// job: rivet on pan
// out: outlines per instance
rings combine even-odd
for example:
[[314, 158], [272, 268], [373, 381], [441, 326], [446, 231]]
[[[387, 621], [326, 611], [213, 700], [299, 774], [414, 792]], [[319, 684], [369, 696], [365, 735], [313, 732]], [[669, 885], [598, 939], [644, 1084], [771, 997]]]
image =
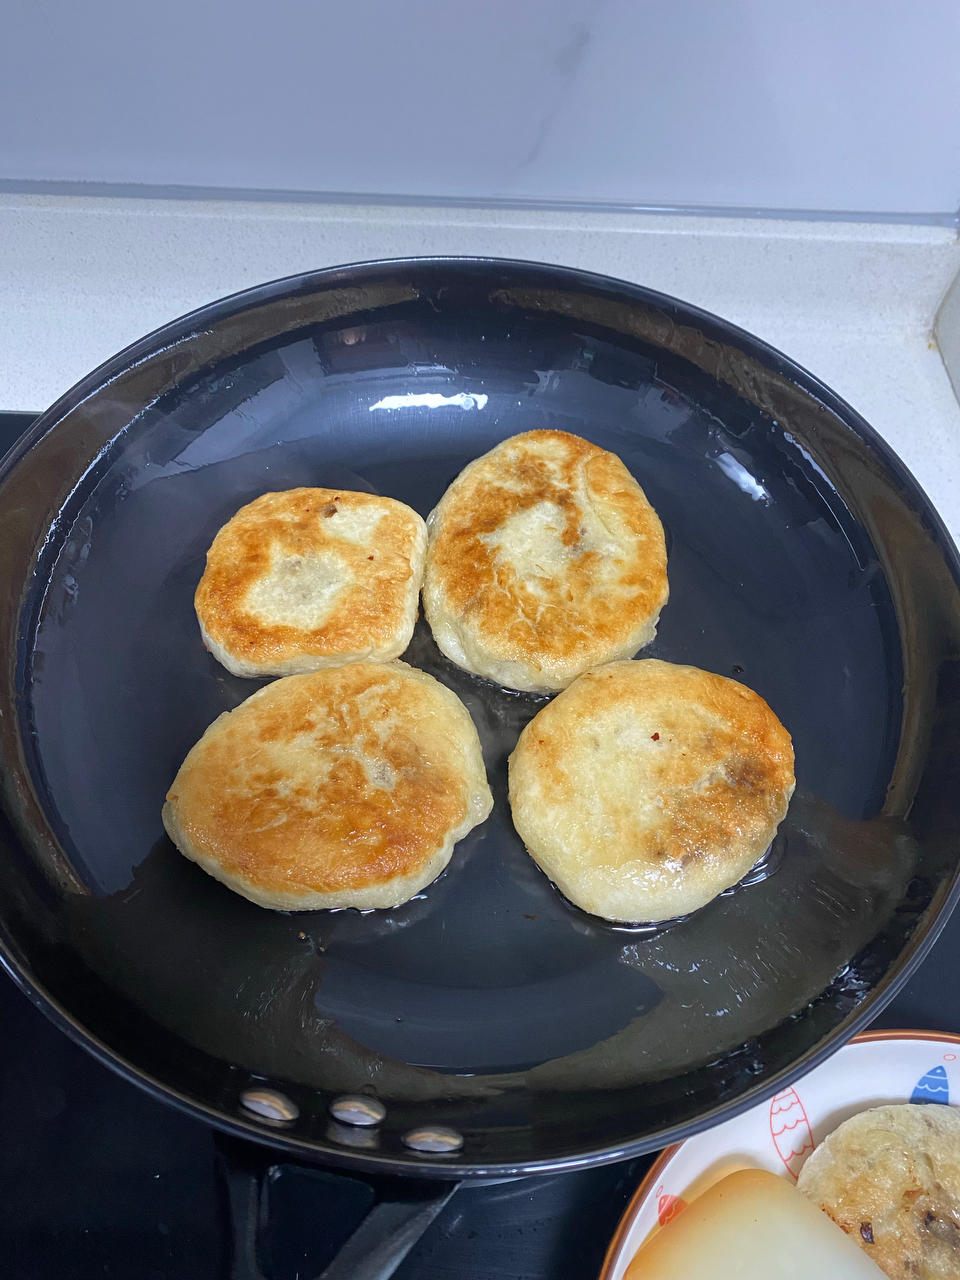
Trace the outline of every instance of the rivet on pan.
[[379, 1125], [386, 1116], [386, 1110], [382, 1102], [375, 1098], [362, 1095], [343, 1095], [334, 1099], [330, 1104], [329, 1109], [334, 1118], [343, 1124], [366, 1127]]
[[285, 1124], [296, 1120], [300, 1113], [296, 1104], [285, 1095], [277, 1091], [264, 1088], [250, 1088], [241, 1093], [241, 1103], [246, 1110], [262, 1119], [275, 1124]]
[[404, 1145], [420, 1153], [429, 1154], [440, 1154], [458, 1152], [464, 1146], [464, 1140], [461, 1134], [450, 1128], [443, 1126], [429, 1126], [408, 1131], [402, 1138]]
[[379, 1146], [379, 1134], [376, 1129], [366, 1128], [360, 1128], [343, 1124], [334, 1121], [327, 1125], [325, 1137], [338, 1144], [361, 1150], [376, 1150]]

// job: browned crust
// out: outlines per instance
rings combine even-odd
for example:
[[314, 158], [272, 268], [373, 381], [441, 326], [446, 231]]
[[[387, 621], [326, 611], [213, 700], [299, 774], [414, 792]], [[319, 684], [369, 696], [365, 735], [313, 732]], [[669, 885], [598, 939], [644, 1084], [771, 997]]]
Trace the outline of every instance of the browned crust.
[[237, 880], [266, 893], [356, 891], [414, 874], [432, 859], [452, 831], [480, 820], [478, 799], [488, 795], [475, 730], [466, 711], [453, 694], [429, 676], [398, 663], [357, 663], [282, 679], [261, 690], [211, 726], [187, 756], [166, 797], [171, 822], [183, 851], [205, 865], [215, 863], [228, 883]]
[[[638, 483], [617, 456], [571, 433], [537, 429], [511, 438], [471, 465], [451, 485], [433, 516], [425, 582], [425, 607], [432, 626], [431, 595], [442, 600], [442, 606], [493, 660], [558, 671], [563, 682], [610, 656], [623, 656], [635, 634], [652, 628], [667, 597], [666, 550], [662, 525]], [[571, 552], [562, 574], [549, 586], [540, 581], [537, 589], [493, 554], [488, 540], [508, 518], [541, 503], [553, 504], [562, 515], [561, 543]], [[588, 503], [626, 548], [611, 580], [597, 576], [603, 556], [595, 550], [580, 549], [584, 506]]]
[[[415, 552], [423, 537], [423, 522], [413, 510], [396, 500], [359, 492], [321, 488], [299, 488], [264, 494], [239, 510], [218, 532], [208, 552], [206, 567], [195, 594], [195, 609], [206, 638], [236, 661], [268, 673], [283, 663], [303, 655], [377, 656], [378, 649], [396, 657], [409, 637], [394, 643], [414, 609], [419, 582], [413, 580]], [[321, 625], [310, 629], [266, 621], [250, 613], [245, 603], [251, 587], [268, 573], [273, 554], [304, 557], [332, 551], [345, 566], [351, 580], [338, 595], [336, 607]], [[335, 536], [328, 516], [338, 509], [368, 507], [384, 511], [371, 546]]]
[[651, 660], [610, 664], [584, 675], [536, 716], [523, 731], [510, 762], [510, 796], [516, 825], [531, 854], [571, 899], [588, 910], [622, 920], [655, 920], [697, 908], [741, 877], [765, 849], [785, 813], [794, 785], [794, 760], [791, 737], [761, 696], [737, 682], [696, 668]]
[[799, 1188], [865, 1251], [891, 1280], [946, 1280], [960, 1275], [960, 1114], [955, 1107], [937, 1104], [902, 1103], [868, 1109], [846, 1121], [822, 1142], [800, 1171]]

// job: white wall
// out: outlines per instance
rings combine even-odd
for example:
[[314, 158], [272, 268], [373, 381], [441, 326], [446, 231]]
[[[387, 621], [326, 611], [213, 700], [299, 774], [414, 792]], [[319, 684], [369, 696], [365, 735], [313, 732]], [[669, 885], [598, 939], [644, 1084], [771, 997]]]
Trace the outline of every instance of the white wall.
[[21, 0], [4, 0], [0, 22], [0, 180], [64, 180], [311, 191], [910, 213], [948, 213], [960, 207], [960, 3], [956, 0], [528, 0]]

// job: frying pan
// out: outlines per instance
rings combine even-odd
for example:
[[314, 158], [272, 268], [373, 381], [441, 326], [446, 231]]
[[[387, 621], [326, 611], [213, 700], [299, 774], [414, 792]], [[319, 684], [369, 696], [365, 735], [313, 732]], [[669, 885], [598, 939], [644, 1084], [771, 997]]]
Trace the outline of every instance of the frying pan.
[[[276, 1152], [369, 1174], [401, 1174], [452, 1182], [568, 1169], [657, 1149], [750, 1105], [814, 1065], [877, 1013], [926, 953], [957, 897], [960, 730], [960, 579], [956, 550], [914, 479], [852, 408], [783, 355], [716, 317], [641, 287], [554, 266], [480, 259], [412, 259], [325, 270], [267, 284], [205, 307], [137, 342], [67, 392], [8, 455], [0, 473], [0, 746], [3, 768], [0, 946], [8, 972], [56, 1023], [126, 1078], [232, 1135], [269, 1143]], [[512, 827], [506, 797], [506, 756], [541, 700], [494, 687], [445, 661], [421, 621], [406, 657], [456, 690], [477, 722], [496, 804], [493, 816], [459, 845], [447, 873], [414, 900], [390, 912], [271, 913], [231, 893], [173, 851], [159, 823], [162, 797], [186, 751], [214, 718], [259, 686], [223, 671], [201, 645], [191, 600], [212, 535], [236, 508], [262, 491], [309, 484], [386, 492], [427, 514], [460, 468], [506, 435], [543, 425], [574, 431], [619, 454], [641, 482], [667, 528], [671, 593], [651, 655], [738, 677], [767, 699], [794, 736], [799, 787], [766, 860], [743, 884], [687, 919], [661, 929], [612, 927], [569, 906], [526, 855]], [[403, 1236], [402, 1212], [379, 1226]]]

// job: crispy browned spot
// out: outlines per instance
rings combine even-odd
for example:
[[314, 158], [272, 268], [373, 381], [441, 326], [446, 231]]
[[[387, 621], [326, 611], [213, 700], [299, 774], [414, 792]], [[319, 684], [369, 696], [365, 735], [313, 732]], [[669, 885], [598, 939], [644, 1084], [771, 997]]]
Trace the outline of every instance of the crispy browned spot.
[[[414, 512], [399, 502], [363, 493], [343, 494], [324, 488], [302, 488], [265, 494], [245, 506], [219, 531], [208, 552], [206, 567], [195, 594], [195, 610], [208, 636], [237, 659], [267, 667], [302, 654], [363, 653], [390, 643], [405, 612], [411, 574], [410, 558], [420, 529]], [[252, 586], [270, 571], [272, 556], [306, 557], [333, 552], [351, 579], [328, 617], [315, 629], [268, 622], [248, 611], [244, 604]], [[329, 518], [345, 507], [384, 509], [375, 531], [378, 559], [372, 568], [368, 546], [338, 537]]]
[[[167, 798], [176, 805], [181, 827], [202, 853], [264, 890], [361, 888], [416, 871], [465, 817], [467, 801], [459, 744], [448, 730], [433, 728], [447, 712], [433, 691], [392, 665], [360, 663], [277, 681], [213, 726], [189, 755]], [[390, 783], [376, 786], [371, 777]]]
[[[467, 622], [489, 651], [508, 660], [536, 664], [545, 657], [560, 659], [609, 651], [624, 641], [644, 619], [655, 617], [667, 596], [665, 541], [659, 519], [641, 489], [619, 458], [584, 439], [560, 431], [538, 430], [514, 437], [457, 479], [438, 509], [427, 569], [428, 581], [442, 585], [445, 610]], [[539, 579], [535, 586], [496, 555], [488, 541], [507, 519], [542, 504], [549, 504], [559, 512], [559, 542], [570, 554], [555, 582]], [[598, 580], [601, 553], [582, 544], [584, 503], [602, 511], [627, 540], [614, 580]]]

